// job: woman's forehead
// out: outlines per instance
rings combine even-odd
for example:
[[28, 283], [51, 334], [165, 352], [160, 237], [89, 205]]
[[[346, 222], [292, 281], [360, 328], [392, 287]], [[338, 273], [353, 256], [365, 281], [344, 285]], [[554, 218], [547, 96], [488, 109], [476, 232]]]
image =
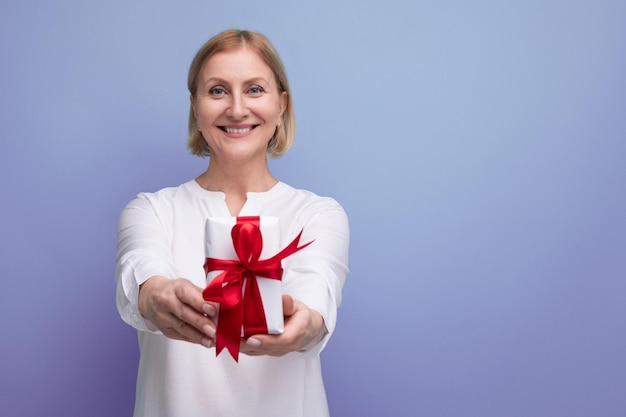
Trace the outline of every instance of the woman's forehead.
[[273, 72], [256, 51], [248, 47], [242, 46], [243, 47], [217, 52], [205, 61], [200, 72], [201, 77], [206, 80], [215, 77], [225, 79], [245, 79], [261, 77], [270, 79], [274, 78]]

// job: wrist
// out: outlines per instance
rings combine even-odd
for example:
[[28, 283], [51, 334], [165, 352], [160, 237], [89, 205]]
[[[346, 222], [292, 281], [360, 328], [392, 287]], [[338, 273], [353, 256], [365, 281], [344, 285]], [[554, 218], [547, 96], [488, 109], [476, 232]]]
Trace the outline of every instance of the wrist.
[[160, 276], [152, 276], [139, 285], [138, 300], [138, 309], [140, 313], [144, 319], [148, 318], [149, 302], [149, 295], [152, 291], [155, 286], [160, 282], [167, 278]]

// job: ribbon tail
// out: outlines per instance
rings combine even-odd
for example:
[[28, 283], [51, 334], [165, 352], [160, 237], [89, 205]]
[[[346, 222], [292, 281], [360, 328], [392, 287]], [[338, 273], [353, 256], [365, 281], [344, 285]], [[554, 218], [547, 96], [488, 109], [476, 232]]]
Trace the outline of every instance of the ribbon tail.
[[238, 278], [240, 274], [236, 271], [230, 271], [225, 271], [212, 280], [203, 291], [203, 298], [207, 301], [212, 301], [220, 303], [220, 308], [216, 332], [216, 356], [225, 348], [226, 348], [235, 361], [238, 362], [239, 347], [241, 335], [241, 329], [243, 321], [243, 313], [241, 279]]
[[243, 307], [241, 303], [234, 306], [228, 306], [224, 305], [220, 307], [216, 336], [216, 355], [219, 355], [222, 350], [226, 348], [235, 361], [238, 362], [238, 358], [241, 335], [241, 328], [243, 320]]
[[314, 242], [314, 240], [302, 245], [303, 246], [298, 246], [303, 230], [301, 230], [294, 240], [282, 250], [278, 253], [272, 257], [262, 262], [269, 262], [267, 263], [279, 262], [283, 259], [305, 248]]
[[245, 296], [243, 319], [244, 336], [248, 337], [254, 334], [268, 334], [267, 321], [256, 277], [254, 274], [248, 274], [246, 282], [244, 297]]

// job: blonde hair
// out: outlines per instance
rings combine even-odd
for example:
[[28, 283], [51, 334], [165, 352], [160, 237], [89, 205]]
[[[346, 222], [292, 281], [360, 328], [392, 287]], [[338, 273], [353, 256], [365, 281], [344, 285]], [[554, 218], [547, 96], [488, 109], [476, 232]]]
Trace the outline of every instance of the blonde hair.
[[[244, 30], [231, 29], [220, 33], [208, 40], [197, 52], [190, 66], [188, 76], [188, 89], [193, 99], [197, 92], [199, 74], [205, 62], [217, 53], [237, 49], [246, 46], [257, 53], [272, 71], [275, 77], [279, 90], [286, 93], [286, 107], [281, 121], [274, 134], [268, 143], [268, 156], [274, 158], [279, 157], [289, 150], [295, 139], [295, 118], [290, 90], [285, 69], [277, 51], [266, 37], [260, 33]], [[188, 130], [188, 147], [194, 155], [203, 156], [209, 156], [209, 148], [202, 134], [198, 129], [196, 118], [192, 106], [190, 106]]]

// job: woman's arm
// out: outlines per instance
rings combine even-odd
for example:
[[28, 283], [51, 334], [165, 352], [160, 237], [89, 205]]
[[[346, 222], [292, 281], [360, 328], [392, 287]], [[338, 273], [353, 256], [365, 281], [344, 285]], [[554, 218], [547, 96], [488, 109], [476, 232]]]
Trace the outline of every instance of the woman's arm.
[[170, 247], [168, 232], [163, 224], [167, 224], [167, 210], [161, 209], [158, 214], [147, 195], [142, 194], [126, 206], [122, 212], [118, 230], [118, 247], [116, 275], [117, 284], [116, 299], [118, 310], [123, 320], [138, 330], [161, 333], [170, 338], [211, 346], [215, 331], [215, 325], [212, 318], [216, 311], [215, 306], [204, 301], [200, 289], [184, 278], [176, 279], [176, 267]]
[[293, 351], [304, 351], [318, 353], [322, 350], [335, 327], [338, 308], [341, 302], [341, 293], [348, 270], [349, 226], [347, 217], [343, 209], [333, 200], [331, 205], [326, 199], [324, 207], [310, 207], [308, 213], [300, 214], [306, 217], [301, 242], [315, 241], [311, 245], [285, 260], [283, 283], [284, 293], [289, 295], [283, 296], [283, 309], [285, 317], [285, 331], [279, 335], [254, 335], [241, 344], [241, 352], [250, 355], [265, 355], [280, 356]]

